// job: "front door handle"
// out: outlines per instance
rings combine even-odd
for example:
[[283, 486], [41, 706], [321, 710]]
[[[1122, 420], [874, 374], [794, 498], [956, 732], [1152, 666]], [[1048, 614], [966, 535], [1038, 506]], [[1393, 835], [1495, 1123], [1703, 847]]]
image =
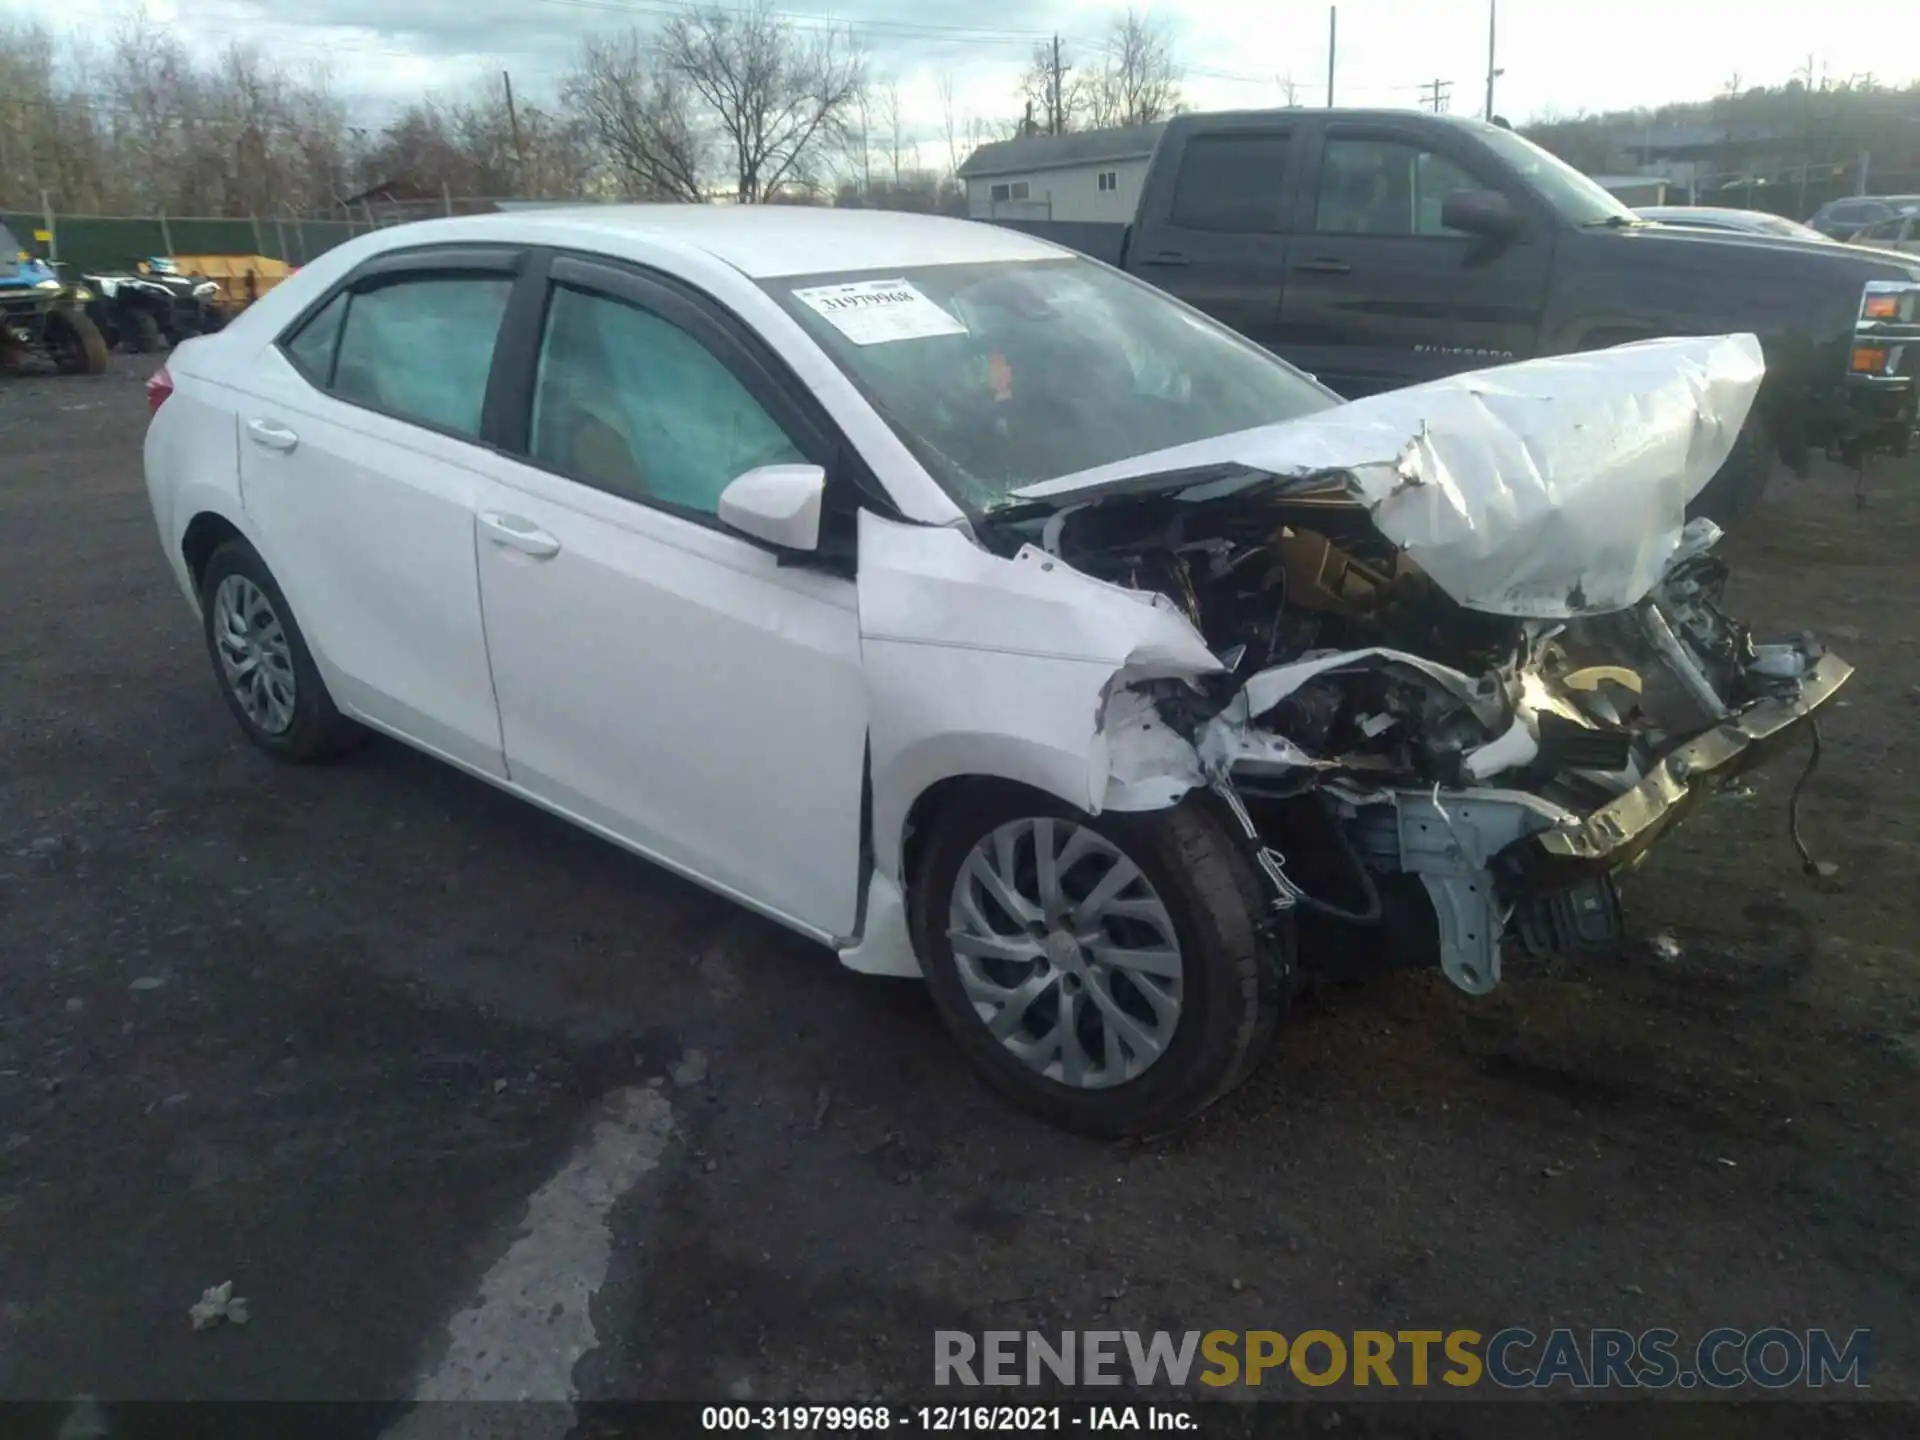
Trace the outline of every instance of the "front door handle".
[[1174, 251], [1162, 251], [1150, 257], [1144, 257], [1144, 263], [1155, 265], [1176, 266], [1187, 266], [1192, 263], [1190, 257], [1183, 253]]
[[518, 516], [496, 512], [485, 512], [479, 515], [479, 522], [493, 543], [516, 550], [538, 559], [547, 559], [558, 553], [561, 548], [559, 541], [530, 521]]
[[299, 438], [294, 431], [274, 421], [256, 418], [248, 422], [247, 429], [250, 439], [261, 447], [283, 452], [291, 451], [299, 444]]
[[1300, 262], [1293, 266], [1294, 270], [1305, 273], [1328, 274], [1349, 274], [1352, 268], [1350, 263], [1334, 257], [1319, 257], [1314, 259]]

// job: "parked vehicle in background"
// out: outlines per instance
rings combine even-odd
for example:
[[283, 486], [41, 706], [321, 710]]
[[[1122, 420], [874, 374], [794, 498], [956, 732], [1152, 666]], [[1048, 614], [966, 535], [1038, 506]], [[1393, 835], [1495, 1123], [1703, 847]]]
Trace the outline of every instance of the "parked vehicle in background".
[[1803, 470], [1814, 451], [1845, 459], [1910, 448], [1917, 423], [1920, 340], [1920, 264], [1829, 243], [1701, 231], [1645, 222], [1590, 178], [1508, 129], [1471, 119], [1410, 111], [1290, 110], [1175, 116], [1159, 136], [1132, 224], [1052, 226], [1044, 221], [997, 222], [1085, 249], [1205, 310], [1351, 399], [1506, 360], [1592, 350], [1656, 335], [1756, 333], [1769, 370], [1742, 444], [1697, 503], [1699, 512], [1731, 525], [1752, 510], [1779, 461]]
[[85, 310], [93, 295], [83, 286], [68, 285], [51, 266], [35, 259], [0, 222], [0, 369], [14, 368], [35, 356], [50, 362], [63, 373], [100, 373], [109, 364], [107, 343]]
[[1920, 255], [1920, 203], [1907, 213], [1877, 222], [1858, 232], [1849, 243], [1865, 247]]
[[1854, 238], [1861, 230], [1894, 217], [1908, 208], [1920, 205], [1920, 195], [1848, 197], [1829, 202], [1810, 216], [1807, 224], [1832, 238], [1845, 241]]
[[144, 257], [125, 270], [86, 273], [81, 279], [95, 296], [87, 309], [110, 346], [122, 346], [146, 354], [221, 327], [224, 317], [216, 305], [220, 288], [216, 281], [200, 275], [183, 274], [172, 257]]
[[1684, 206], [1639, 207], [1635, 212], [1641, 219], [1687, 228], [1726, 231], [1824, 242], [1828, 237], [1810, 226], [1770, 213], [1722, 207]]
[[925, 216], [804, 207], [590, 207], [429, 221], [372, 232], [329, 252], [211, 337], [185, 342], [151, 380], [145, 475], [163, 552], [201, 621], [212, 676], [246, 737], [281, 760], [318, 760], [369, 727], [396, 736], [832, 947], [856, 971], [925, 978], [937, 1009], [982, 1079], [1052, 1122], [1106, 1136], [1166, 1130], [1232, 1088], [1260, 1058], [1298, 974], [1428, 964], [1476, 996], [1498, 984], [1503, 940], [1546, 954], [1618, 944], [1621, 918], [1610, 875], [1832, 700], [1852, 668], [1807, 640], [1763, 645], [1721, 612], [1716, 528], [1683, 512], [1737, 441], [1763, 372], [1752, 336], [1659, 342], [1502, 368], [1493, 387], [1444, 381], [1352, 404], [1188, 306], [1078, 254], [1004, 229]]

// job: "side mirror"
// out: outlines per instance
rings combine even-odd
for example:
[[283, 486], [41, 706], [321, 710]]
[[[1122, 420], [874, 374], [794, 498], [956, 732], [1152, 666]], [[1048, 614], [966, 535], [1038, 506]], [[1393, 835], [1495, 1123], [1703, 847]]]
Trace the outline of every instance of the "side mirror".
[[717, 511], [720, 521], [745, 534], [788, 550], [812, 552], [817, 549], [826, 476], [823, 467], [809, 464], [776, 464], [749, 470], [731, 481], [719, 496]]
[[1447, 228], [1489, 239], [1509, 238], [1521, 229], [1521, 217], [1509, 198], [1502, 192], [1495, 190], [1461, 190], [1448, 194], [1442, 204], [1441, 223]]

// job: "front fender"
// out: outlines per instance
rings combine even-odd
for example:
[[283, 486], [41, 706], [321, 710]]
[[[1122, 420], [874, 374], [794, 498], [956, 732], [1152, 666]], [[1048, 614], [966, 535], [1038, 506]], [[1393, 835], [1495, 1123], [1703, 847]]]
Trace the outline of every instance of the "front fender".
[[1134, 809], [1173, 803], [1198, 779], [1189, 755], [1141, 761], [1141, 747], [1109, 735], [1109, 718], [1133, 717], [1113, 699], [1132, 680], [1193, 677], [1224, 669], [1186, 617], [1165, 597], [1100, 582], [1031, 547], [1010, 560], [990, 554], [957, 529], [902, 524], [862, 513], [859, 587], [863, 664], [869, 692], [875, 867], [883, 876], [899, 882], [906, 820], [915, 801], [940, 780], [969, 775], [1017, 780], [1093, 814], [1113, 803]]

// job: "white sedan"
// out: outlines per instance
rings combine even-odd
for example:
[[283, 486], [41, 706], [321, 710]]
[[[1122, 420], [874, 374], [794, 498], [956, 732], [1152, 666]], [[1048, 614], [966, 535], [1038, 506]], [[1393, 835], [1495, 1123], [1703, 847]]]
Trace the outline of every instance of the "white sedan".
[[1492, 988], [1509, 942], [1546, 955], [1620, 939], [1611, 878], [1677, 816], [1828, 700], [1849, 668], [1806, 644], [1760, 646], [1713, 603], [1725, 571], [1685, 506], [1729, 453], [1761, 375], [1751, 336], [1658, 343], [1519, 365], [1345, 405], [1304, 375], [1165, 295], [1104, 266], [1013, 231], [927, 217], [793, 208], [631, 207], [465, 218], [385, 228], [325, 254], [217, 334], [181, 345], [150, 384], [146, 472], [161, 541], [202, 626], [221, 692], [249, 740], [281, 760], [311, 761], [377, 730], [449, 761], [831, 947], [856, 971], [925, 977], [942, 1016], [985, 1079], [1052, 1122], [1110, 1136], [1170, 1127], [1226, 1091], [1256, 1062], [1298, 972], [1430, 961], [1469, 994]]

